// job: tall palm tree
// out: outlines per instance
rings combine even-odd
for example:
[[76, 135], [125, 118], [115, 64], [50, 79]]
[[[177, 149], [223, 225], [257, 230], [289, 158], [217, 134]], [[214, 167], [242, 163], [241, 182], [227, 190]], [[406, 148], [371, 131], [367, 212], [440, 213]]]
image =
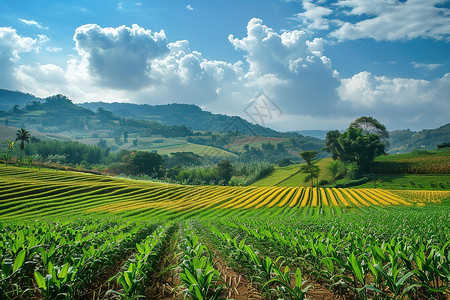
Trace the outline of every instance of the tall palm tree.
[[20, 162], [22, 159], [23, 152], [25, 148], [25, 142], [29, 143], [30, 141], [30, 135], [29, 131], [28, 131], [23, 128], [19, 129], [16, 134], [16, 140], [14, 141], [20, 141]]

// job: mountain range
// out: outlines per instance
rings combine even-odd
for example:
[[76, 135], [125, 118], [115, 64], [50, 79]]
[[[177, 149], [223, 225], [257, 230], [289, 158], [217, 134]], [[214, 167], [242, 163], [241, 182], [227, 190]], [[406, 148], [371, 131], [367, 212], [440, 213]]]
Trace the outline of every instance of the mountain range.
[[[64, 111], [58, 110], [58, 114], [52, 113], [51, 105], [47, 105], [47, 117], [53, 119], [59, 117], [66, 119], [73, 117], [74, 111], [76, 111], [76, 117], [92, 115], [100, 109], [102, 113], [108, 113], [110, 119], [132, 119], [146, 121], [150, 124], [161, 124], [169, 126], [184, 126], [194, 131], [217, 133], [222, 132], [238, 132], [244, 135], [280, 138], [300, 138], [303, 142], [315, 144], [319, 147], [323, 140], [327, 131], [321, 130], [307, 130], [292, 132], [281, 132], [249, 122], [239, 117], [213, 113], [206, 111], [195, 105], [185, 104], [175, 104], [156, 105], [125, 103], [90, 102], [75, 105], [70, 102]], [[429, 129], [416, 132], [408, 130], [397, 130], [390, 132], [390, 144], [389, 153], [403, 153], [418, 149], [435, 149], [437, 145], [450, 141], [450, 123], [435, 129]], [[46, 103], [47, 100], [23, 92], [0, 89], [0, 111], [5, 115], [8, 110], [13, 110], [14, 106], [24, 107], [27, 103], [34, 102]], [[27, 120], [33, 120], [30, 116]], [[49, 123], [49, 119], [44, 122]], [[79, 108], [74, 110], [75, 106]], [[15, 125], [19, 127], [20, 123]]]

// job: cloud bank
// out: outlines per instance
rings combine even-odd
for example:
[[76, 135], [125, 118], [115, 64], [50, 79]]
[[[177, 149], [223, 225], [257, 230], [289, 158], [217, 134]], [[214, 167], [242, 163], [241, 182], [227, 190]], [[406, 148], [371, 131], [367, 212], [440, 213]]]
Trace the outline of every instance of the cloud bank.
[[[152, 104], [173, 103], [193, 103], [213, 111], [246, 117], [243, 110], [253, 98], [263, 91], [280, 107], [285, 114], [268, 125], [281, 130], [292, 130], [306, 128], [345, 128], [350, 121], [361, 115], [371, 115], [386, 123], [389, 128], [414, 128], [415, 122], [432, 127], [448, 122], [450, 91], [450, 74], [431, 80], [377, 76], [365, 70], [348, 78], [340, 78], [338, 70], [333, 69], [332, 60], [324, 55], [325, 39], [312, 37], [304, 30], [293, 30], [280, 33], [266, 25], [261, 19], [253, 18], [248, 22], [245, 36], [238, 37], [231, 34], [228, 38], [231, 46], [244, 54], [245, 63], [240, 61], [232, 62], [206, 59], [202, 53], [191, 49], [188, 40], [169, 41], [164, 32], [154, 32], [136, 25], [112, 28], [91, 24], [82, 25], [76, 29], [73, 37], [76, 55], [68, 58], [65, 66], [37, 62], [30, 64], [21, 64], [20, 54], [34, 51], [39, 48], [39, 44], [50, 40], [42, 37], [35, 38], [19, 36], [14, 28], [0, 27], [0, 67], [6, 71], [0, 74], [0, 81], [3, 88], [18, 89], [44, 97], [58, 93], [62, 93], [77, 101], [129, 101]], [[352, 13], [373, 12], [383, 12], [383, 7], [374, 6], [370, 8], [355, 6]], [[435, 68], [439, 66], [421, 65], [417, 63], [416, 67]], [[339, 1], [347, 6], [358, 1]], [[311, 27], [321, 27], [317, 23]]]
[[325, 4], [319, 5], [325, 1], [302, 0], [304, 12], [295, 14], [293, 18], [298, 20], [310, 30], [330, 30], [329, 37], [340, 41], [370, 38], [379, 41], [388, 41], [409, 40], [419, 38], [425, 38], [449, 41], [450, 29], [449, 19], [450, 9], [441, 6], [449, 2], [445, 0], [434, 0], [430, 1], [418, 0], [408, 0], [404, 1], [394, 0], [339, 0], [327, 6]]

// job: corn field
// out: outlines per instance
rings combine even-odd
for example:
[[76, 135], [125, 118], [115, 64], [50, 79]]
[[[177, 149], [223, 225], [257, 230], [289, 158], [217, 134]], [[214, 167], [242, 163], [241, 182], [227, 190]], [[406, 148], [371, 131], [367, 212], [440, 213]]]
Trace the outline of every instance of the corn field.
[[256, 299], [448, 299], [450, 284], [450, 207], [442, 204], [450, 195], [444, 191], [388, 191], [380, 189], [343, 189], [325, 188], [188, 186], [143, 182], [79, 173], [0, 166], [0, 299]]

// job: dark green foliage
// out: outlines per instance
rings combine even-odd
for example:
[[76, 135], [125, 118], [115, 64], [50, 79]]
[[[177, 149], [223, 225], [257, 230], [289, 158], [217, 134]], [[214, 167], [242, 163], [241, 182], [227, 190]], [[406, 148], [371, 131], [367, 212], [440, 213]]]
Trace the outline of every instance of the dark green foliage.
[[375, 119], [371, 117], [360, 117], [350, 124], [349, 128], [343, 133], [336, 131], [327, 132], [324, 150], [327, 150], [332, 156], [334, 160], [338, 159], [346, 163], [356, 163], [359, 168], [367, 170], [371, 161], [378, 155], [385, 154], [385, 150], [388, 142], [387, 141], [389, 134], [383, 124], [380, 123]]
[[107, 149], [105, 148], [107, 148], [107, 144], [106, 140], [102, 139], [100, 139], [101, 140], [97, 143], [97, 147], [98, 146], [101, 148]]
[[177, 166], [182, 166], [186, 167], [191, 166], [197, 166], [201, 164], [203, 159], [203, 157], [192, 152], [174, 152], [176, 153], [171, 153], [170, 156], [166, 157], [165, 160], [165, 164], [167, 168], [171, 168]]
[[164, 161], [162, 157], [156, 153], [143, 151], [139, 151], [131, 155], [127, 158], [125, 169], [126, 174], [130, 174], [135, 175], [143, 174], [157, 178], [163, 176], [163, 167]]
[[347, 170], [345, 164], [339, 160], [333, 160], [328, 164], [327, 169], [330, 171], [333, 183], [336, 180], [341, 178], [345, 176], [347, 172]]
[[180, 172], [183, 170], [182, 167], [178, 166], [171, 167], [173, 168], [167, 169], [167, 170], [166, 174], [167, 178], [172, 179], [176, 179]]
[[437, 145], [437, 148], [440, 149], [450, 148], [450, 142], [445, 142], [447, 143], [444, 143]]
[[179, 182], [187, 184], [194, 184], [198, 185], [207, 184], [216, 184], [218, 181], [217, 169], [212, 167], [205, 167], [201, 168], [194, 168], [182, 170], [179, 173], [176, 177]]
[[88, 145], [76, 142], [50, 140], [48, 141], [42, 141], [32, 142], [27, 149], [25, 153], [28, 155], [40, 155], [44, 160], [51, 155], [65, 155], [67, 164], [79, 164], [84, 161], [89, 164], [98, 164], [109, 155], [109, 150], [95, 145]]
[[364, 135], [362, 129], [357, 129], [353, 127], [349, 127], [348, 130], [339, 136], [338, 141], [341, 148], [339, 156], [340, 159], [345, 162], [354, 162], [361, 168], [366, 168], [371, 161], [377, 156], [385, 153], [385, 146], [377, 135], [371, 134]]
[[[244, 152], [240, 154], [240, 161], [244, 162], [257, 161], [261, 161], [268, 162], [273, 164], [277, 164], [282, 161], [287, 163], [292, 160], [296, 160], [296, 157], [289, 152], [297, 151], [297, 149], [301, 149], [304, 147], [291, 142], [297, 139], [290, 139], [289, 142], [287, 141], [274, 144], [270, 142], [266, 143], [262, 143], [261, 148], [253, 147], [246, 144], [243, 146]], [[314, 149], [320, 149], [320, 145], [319, 147], [311, 147]]]
[[329, 131], [326, 135], [325, 141], [325, 145], [324, 150], [325, 150], [330, 153], [332, 157], [334, 160], [338, 159], [340, 146], [338, 140], [340, 133], [338, 130], [332, 130], [334, 131]]
[[233, 165], [227, 160], [222, 160], [224, 161], [220, 161], [217, 166], [217, 171], [219, 182], [223, 182], [227, 186], [233, 174]]
[[293, 164], [293, 162], [288, 158], [284, 158], [280, 160], [277, 163], [277, 164], [279, 167], [283, 167], [288, 166]]
[[16, 136], [16, 141], [20, 141], [20, 147], [21, 151], [24, 151], [25, 147], [25, 142], [29, 143], [30, 141], [30, 136], [31, 138], [29, 131], [28, 131], [23, 128], [21, 128], [21, 129], [17, 131]]

